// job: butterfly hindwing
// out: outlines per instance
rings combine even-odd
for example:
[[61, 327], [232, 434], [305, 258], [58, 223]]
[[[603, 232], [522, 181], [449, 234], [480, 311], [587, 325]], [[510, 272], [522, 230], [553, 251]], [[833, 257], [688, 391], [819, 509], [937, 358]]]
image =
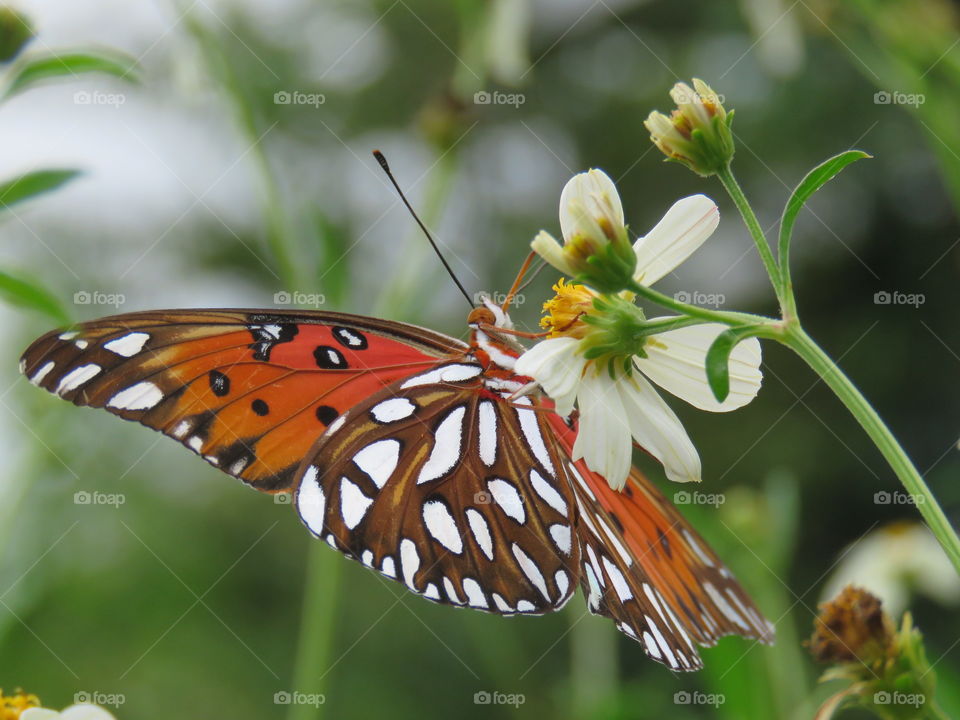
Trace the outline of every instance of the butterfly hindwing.
[[[773, 626], [765, 619], [730, 572], [705, 541], [647, 478], [634, 468], [623, 491], [612, 491], [605, 479], [590, 470], [582, 460], [568, 463], [578, 510], [577, 536], [582, 544], [583, 589], [590, 611], [613, 619], [622, 632], [643, 644], [648, 656], [676, 670], [695, 670], [703, 666], [696, 646], [713, 646], [720, 637], [735, 634], [769, 643], [773, 638]], [[576, 432], [555, 416], [550, 420], [561, 444], [570, 451]]]
[[34, 383], [78, 405], [101, 407], [126, 419], [135, 420], [175, 438], [219, 468], [264, 491], [289, 490], [305, 454], [340, 413], [393, 381], [436, 363], [439, 356], [463, 352], [465, 346], [451, 338], [416, 327], [337, 313], [229, 310], [176, 310], [125, 314], [79, 325], [69, 331], [48, 333], [30, 346], [22, 358], [22, 371]]
[[466, 606], [503, 614], [523, 613], [536, 614], [560, 608], [574, 592], [579, 571], [578, 548], [572, 540], [573, 507], [564, 476], [556, 474], [562, 459], [546, 439], [549, 428], [544, 413], [536, 412], [526, 397], [516, 406], [500, 394], [483, 389], [482, 366], [466, 360], [443, 364], [394, 384], [347, 412], [320, 442], [303, 467], [296, 503], [302, 519], [312, 533], [352, 557], [407, 585], [413, 591], [437, 602]]

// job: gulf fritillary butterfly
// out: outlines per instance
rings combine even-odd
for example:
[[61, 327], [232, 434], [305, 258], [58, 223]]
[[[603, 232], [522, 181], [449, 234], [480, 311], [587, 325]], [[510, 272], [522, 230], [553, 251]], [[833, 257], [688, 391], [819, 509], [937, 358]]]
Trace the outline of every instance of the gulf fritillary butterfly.
[[293, 492], [299, 516], [312, 534], [335, 549], [437, 603], [470, 607], [504, 615], [544, 613], [562, 608], [580, 582], [590, 610], [614, 620], [619, 630], [641, 643], [649, 657], [679, 671], [702, 667], [696, 645], [709, 646], [730, 633], [770, 643], [774, 630], [712, 550], [659, 491], [635, 469], [623, 493], [613, 491], [602, 477], [570, 458], [577, 424], [550, 411], [551, 402], [511, 369], [522, 348], [508, 332], [513, 327], [505, 311], [488, 301], [469, 314], [470, 344], [412, 325], [339, 313], [262, 310], [179, 310], [130, 313], [81, 324], [69, 332], [50, 332], [33, 343], [22, 357], [21, 370], [33, 383], [78, 405], [99, 407], [172, 436], [219, 469], [266, 493]]

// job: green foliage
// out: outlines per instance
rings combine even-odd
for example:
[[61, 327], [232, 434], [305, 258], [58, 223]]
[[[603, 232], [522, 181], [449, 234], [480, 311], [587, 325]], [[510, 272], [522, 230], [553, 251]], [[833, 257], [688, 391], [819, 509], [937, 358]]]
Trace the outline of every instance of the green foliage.
[[50, 80], [74, 78], [82, 74], [95, 73], [105, 74], [129, 81], [137, 81], [136, 61], [128, 56], [122, 54], [99, 51], [85, 51], [33, 56], [25, 59], [12, 69], [3, 97], [8, 98]]
[[0, 215], [15, 204], [57, 189], [79, 176], [81, 171], [73, 169], [46, 169], [29, 172], [4, 182], [0, 183]]
[[46, 315], [58, 324], [66, 324], [69, 320], [69, 315], [56, 295], [49, 291], [36, 281], [27, 277], [14, 275], [9, 272], [0, 271], [0, 298], [15, 306], [40, 312]]

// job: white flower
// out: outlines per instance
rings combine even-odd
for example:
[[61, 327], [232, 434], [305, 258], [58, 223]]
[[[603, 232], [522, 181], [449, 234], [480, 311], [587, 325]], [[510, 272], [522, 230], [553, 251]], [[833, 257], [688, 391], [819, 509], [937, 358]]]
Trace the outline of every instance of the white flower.
[[567, 182], [561, 194], [559, 215], [563, 241], [563, 245], [546, 231], [540, 231], [530, 246], [548, 262], [562, 272], [570, 276], [603, 273], [602, 269], [587, 262], [592, 257], [609, 260], [605, 254], [612, 249], [614, 257], [620, 258], [613, 263], [612, 271], [622, 279], [629, 279], [630, 273], [622, 275], [625, 261], [632, 263], [633, 258], [629, 251], [629, 244], [621, 201], [613, 181], [600, 169], [593, 169], [576, 175]]
[[45, 708], [29, 708], [20, 715], [20, 720], [115, 720], [113, 715], [101, 707], [84, 703], [70, 706], [59, 712]]
[[[723, 403], [716, 401], [707, 381], [705, 365], [706, 353], [719, 334], [728, 328], [718, 323], [698, 324], [646, 336], [641, 352], [629, 359], [636, 371], [625, 373], [622, 359], [588, 360], [583, 353], [593, 345], [591, 333], [598, 334], [597, 325], [582, 322], [579, 317], [601, 313], [590, 309], [596, 294], [583, 286], [558, 283], [556, 297], [544, 306], [551, 314], [545, 321], [552, 335], [521, 355], [515, 368], [519, 374], [534, 378], [555, 403], [557, 413], [568, 416], [577, 402], [580, 410], [579, 433], [573, 449], [575, 458], [584, 458], [590, 468], [604, 476], [614, 489], [623, 488], [632, 462], [632, 442], [636, 442], [661, 462], [669, 479], [680, 483], [701, 480], [700, 457], [678, 418], [655, 390], [654, 384], [704, 411], [725, 412], [744, 406], [756, 396], [762, 381], [760, 344], [754, 337], [739, 343], [730, 355], [730, 393]], [[719, 222], [716, 204], [699, 194], [677, 202], [648, 234], [635, 243], [637, 281], [649, 286], [678, 266], [709, 237]], [[619, 197], [608, 206], [620, 208]], [[670, 318], [654, 318], [651, 323]]]
[[873, 531], [846, 550], [834, 573], [825, 585], [822, 597], [829, 600], [848, 584], [864, 587], [882, 600], [886, 610], [895, 617], [908, 607], [911, 592], [918, 592], [944, 605], [953, 606], [960, 604], [960, 579], [954, 571], [948, 558], [932, 533], [920, 523], [900, 522]]

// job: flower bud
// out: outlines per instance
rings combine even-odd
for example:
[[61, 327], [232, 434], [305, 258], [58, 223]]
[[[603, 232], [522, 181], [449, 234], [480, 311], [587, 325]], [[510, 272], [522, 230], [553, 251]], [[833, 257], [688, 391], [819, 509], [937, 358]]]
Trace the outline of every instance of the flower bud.
[[650, 133], [652, 142], [671, 160], [682, 163], [701, 176], [710, 176], [727, 166], [734, 156], [734, 144], [731, 128], [733, 112], [728, 113], [723, 107], [720, 97], [704, 81], [693, 79], [693, 88], [684, 83], [676, 83], [670, 94], [677, 106], [669, 116], [656, 111], [651, 112], [644, 124]]

